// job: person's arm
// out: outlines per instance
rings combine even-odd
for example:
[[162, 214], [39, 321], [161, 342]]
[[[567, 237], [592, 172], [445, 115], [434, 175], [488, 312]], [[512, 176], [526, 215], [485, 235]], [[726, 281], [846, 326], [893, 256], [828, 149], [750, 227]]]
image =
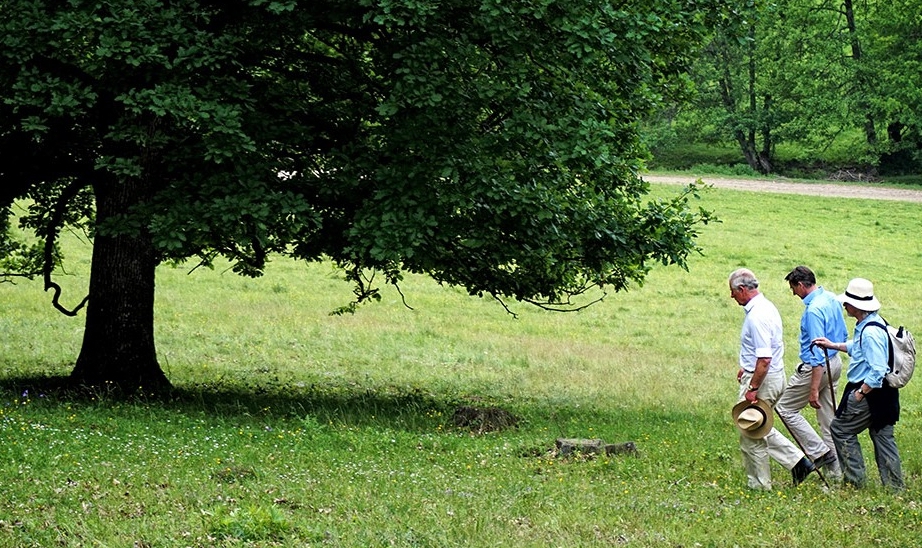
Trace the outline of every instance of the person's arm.
[[842, 352], [848, 352], [848, 342], [837, 343], [829, 340], [828, 338], [822, 337], [818, 337], [812, 341], [812, 344], [816, 345], [822, 348], [826, 348], [831, 349]]
[[764, 358], [757, 358], [754, 372], [750, 380], [745, 397], [747, 401], [753, 402], [758, 399], [758, 392], [760, 387], [768, 372], [771, 361], [770, 357]]
[[859, 401], [870, 392], [883, 386], [883, 380], [889, 369], [889, 336], [885, 330], [875, 326], [866, 326], [860, 337], [862, 352], [870, 367], [870, 372], [864, 380], [863, 384], [857, 388], [856, 397]]
[[[813, 340], [826, 336], [825, 321], [816, 309], [808, 308], [803, 315], [801, 323], [801, 329], [804, 336], [802, 340]], [[823, 365], [824, 361], [824, 353], [822, 349], [811, 344], [807, 351], [808, 357], [801, 360], [811, 366]]]
[[[820, 408], [819, 394], [825, 365], [829, 351], [811, 343], [806, 357], [803, 361], [811, 368], [811, 382], [808, 402], [815, 410]], [[806, 340], [814, 340], [825, 335], [825, 320], [816, 309], [808, 307], [803, 316], [801, 326]]]

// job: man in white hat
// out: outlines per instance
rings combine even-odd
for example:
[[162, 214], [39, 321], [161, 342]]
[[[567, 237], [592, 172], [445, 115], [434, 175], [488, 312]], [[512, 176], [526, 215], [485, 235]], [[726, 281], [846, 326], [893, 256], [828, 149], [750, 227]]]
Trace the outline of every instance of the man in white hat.
[[885, 329], [871, 323], [886, 324], [878, 312], [881, 306], [874, 294], [872, 282], [862, 278], [855, 278], [850, 281], [844, 294], [837, 296], [848, 315], [857, 319], [853, 339], [843, 343], [837, 343], [821, 337], [814, 341], [818, 346], [847, 352], [850, 357], [846, 386], [840, 404], [830, 428], [845, 482], [857, 487], [863, 487], [866, 482], [866, 467], [857, 435], [867, 429], [874, 444], [875, 459], [883, 486], [900, 491], [904, 486], [900, 457], [893, 433], [894, 425], [899, 419], [899, 392], [883, 380], [889, 369], [889, 337]]
[[[784, 390], [786, 379], [783, 358], [784, 350], [782, 320], [777, 308], [759, 291], [759, 281], [750, 270], [742, 268], [733, 272], [728, 279], [731, 296], [746, 312], [742, 330], [737, 378], [740, 386], [738, 402], [747, 401], [751, 403], [761, 399], [772, 408]], [[756, 438], [745, 435], [741, 428], [740, 447], [750, 489], [771, 490], [770, 464], [769, 457], [773, 458], [792, 472], [794, 485], [801, 483], [815, 467], [801, 450], [776, 429], [772, 427], [764, 436]]]

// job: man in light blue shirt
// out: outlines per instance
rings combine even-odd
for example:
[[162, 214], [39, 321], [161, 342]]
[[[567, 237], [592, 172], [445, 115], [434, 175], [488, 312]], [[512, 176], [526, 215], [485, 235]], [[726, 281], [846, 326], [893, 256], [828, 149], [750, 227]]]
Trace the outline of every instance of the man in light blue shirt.
[[899, 418], [899, 391], [887, 384], [884, 378], [889, 370], [889, 336], [884, 327], [885, 322], [878, 313], [881, 305], [874, 294], [872, 283], [866, 279], [856, 278], [849, 282], [845, 293], [836, 298], [843, 304], [847, 314], [857, 320], [853, 339], [839, 344], [822, 337], [814, 341], [818, 346], [847, 352], [850, 357], [846, 387], [840, 404], [830, 428], [845, 482], [861, 488], [866, 484], [866, 469], [857, 435], [867, 429], [874, 444], [875, 459], [883, 485], [895, 491], [903, 490], [904, 486], [900, 457], [893, 433], [894, 427]]
[[[796, 368], [776, 406], [776, 410], [817, 468], [828, 467], [830, 475], [840, 478], [841, 474], [830, 430], [830, 426], [835, 414], [835, 396], [837, 383], [842, 369], [842, 361], [837, 351], [821, 349], [813, 344], [813, 340], [822, 337], [834, 342], [845, 342], [848, 336], [841, 305], [834, 294], [816, 285], [815, 275], [808, 267], [800, 265], [794, 268], [785, 278], [793, 294], [801, 298], [805, 306], [800, 325], [799, 352], [800, 363]], [[822, 436], [821, 438], [801, 413], [808, 404], [815, 409]]]

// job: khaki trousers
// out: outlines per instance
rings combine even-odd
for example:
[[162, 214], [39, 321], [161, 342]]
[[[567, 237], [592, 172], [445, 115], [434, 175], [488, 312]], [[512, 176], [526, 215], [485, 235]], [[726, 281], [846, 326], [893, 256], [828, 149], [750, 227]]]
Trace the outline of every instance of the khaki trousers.
[[[753, 489], [771, 490], [770, 458], [774, 459], [787, 469], [792, 469], [804, 456], [803, 452], [780, 432], [776, 428], [772, 428], [764, 438], [756, 440], [740, 435], [740, 447], [743, 463], [747, 476], [748, 486]], [[784, 390], [785, 384], [785, 375], [783, 371], [765, 376], [756, 396], [761, 400], [765, 401], [773, 407]], [[750, 373], [744, 373], [740, 379], [739, 396], [737, 402], [744, 400], [746, 391], [752, 376]]]
[[[776, 406], [776, 411], [785, 420], [793, 435], [800, 442], [810, 460], [816, 460], [832, 450], [835, 455], [835, 448], [829, 426], [835, 416], [836, 403], [833, 395], [836, 390], [842, 367], [841, 358], [838, 353], [829, 359], [829, 371], [825, 371], [819, 389], [820, 408], [816, 410], [816, 414], [821, 436], [816, 432], [800, 411], [808, 406], [813, 373], [811, 365], [801, 364], [789, 379], [786, 387]], [[829, 467], [835, 477], [839, 475], [837, 463]], [[831, 372], [833, 391], [829, 390], [829, 376]]]

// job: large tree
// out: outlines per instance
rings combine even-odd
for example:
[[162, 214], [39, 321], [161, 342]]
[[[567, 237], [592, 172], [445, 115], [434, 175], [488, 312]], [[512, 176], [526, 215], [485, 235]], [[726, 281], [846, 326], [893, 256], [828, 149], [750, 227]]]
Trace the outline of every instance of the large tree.
[[919, 14], [919, 4], [914, 0], [878, 1], [859, 3], [854, 9], [857, 22], [855, 32], [861, 51], [861, 58], [854, 60], [865, 85], [862, 106], [867, 108], [866, 116], [870, 123], [877, 122], [877, 151], [880, 155], [879, 169], [893, 173], [917, 173], [922, 163], [922, 86], [918, 84], [922, 60], [922, 18]]
[[272, 254], [284, 254], [307, 260], [333, 259], [356, 285], [357, 302], [377, 296], [363, 274], [375, 270], [396, 284], [404, 272], [424, 273], [474, 294], [565, 307], [590, 286], [620, 290], [642, 280], [653, 262], [683, 265], [707, 213], [689, 206], [694, 187], [669, 199], [650, 200], [633, 160], [639, 156], [636, 121], [666, 93], [687, 65], [706, 19], [705, 2], [694, 0], [633, 0], [616, 4], [600, 0], [351, 0], [0, 0], [0, 206], [8, 216], [12, 200], [28, 199], [29, 213], [21, 222], [42, 237], [42, 253], [15, 244], [4, 229], [2, 250], [7, 267], [44, 275], [47, 287], [54, 288], [55, 239], [64, 225], [82, 226], [95, 238], [83, 344], [72, 375], [73, 382], [155, 390], [169, 385], [157, 362], [153, 333], [155, 266], [166, 260], [229, 258], [239, 274], [258, 276]]

